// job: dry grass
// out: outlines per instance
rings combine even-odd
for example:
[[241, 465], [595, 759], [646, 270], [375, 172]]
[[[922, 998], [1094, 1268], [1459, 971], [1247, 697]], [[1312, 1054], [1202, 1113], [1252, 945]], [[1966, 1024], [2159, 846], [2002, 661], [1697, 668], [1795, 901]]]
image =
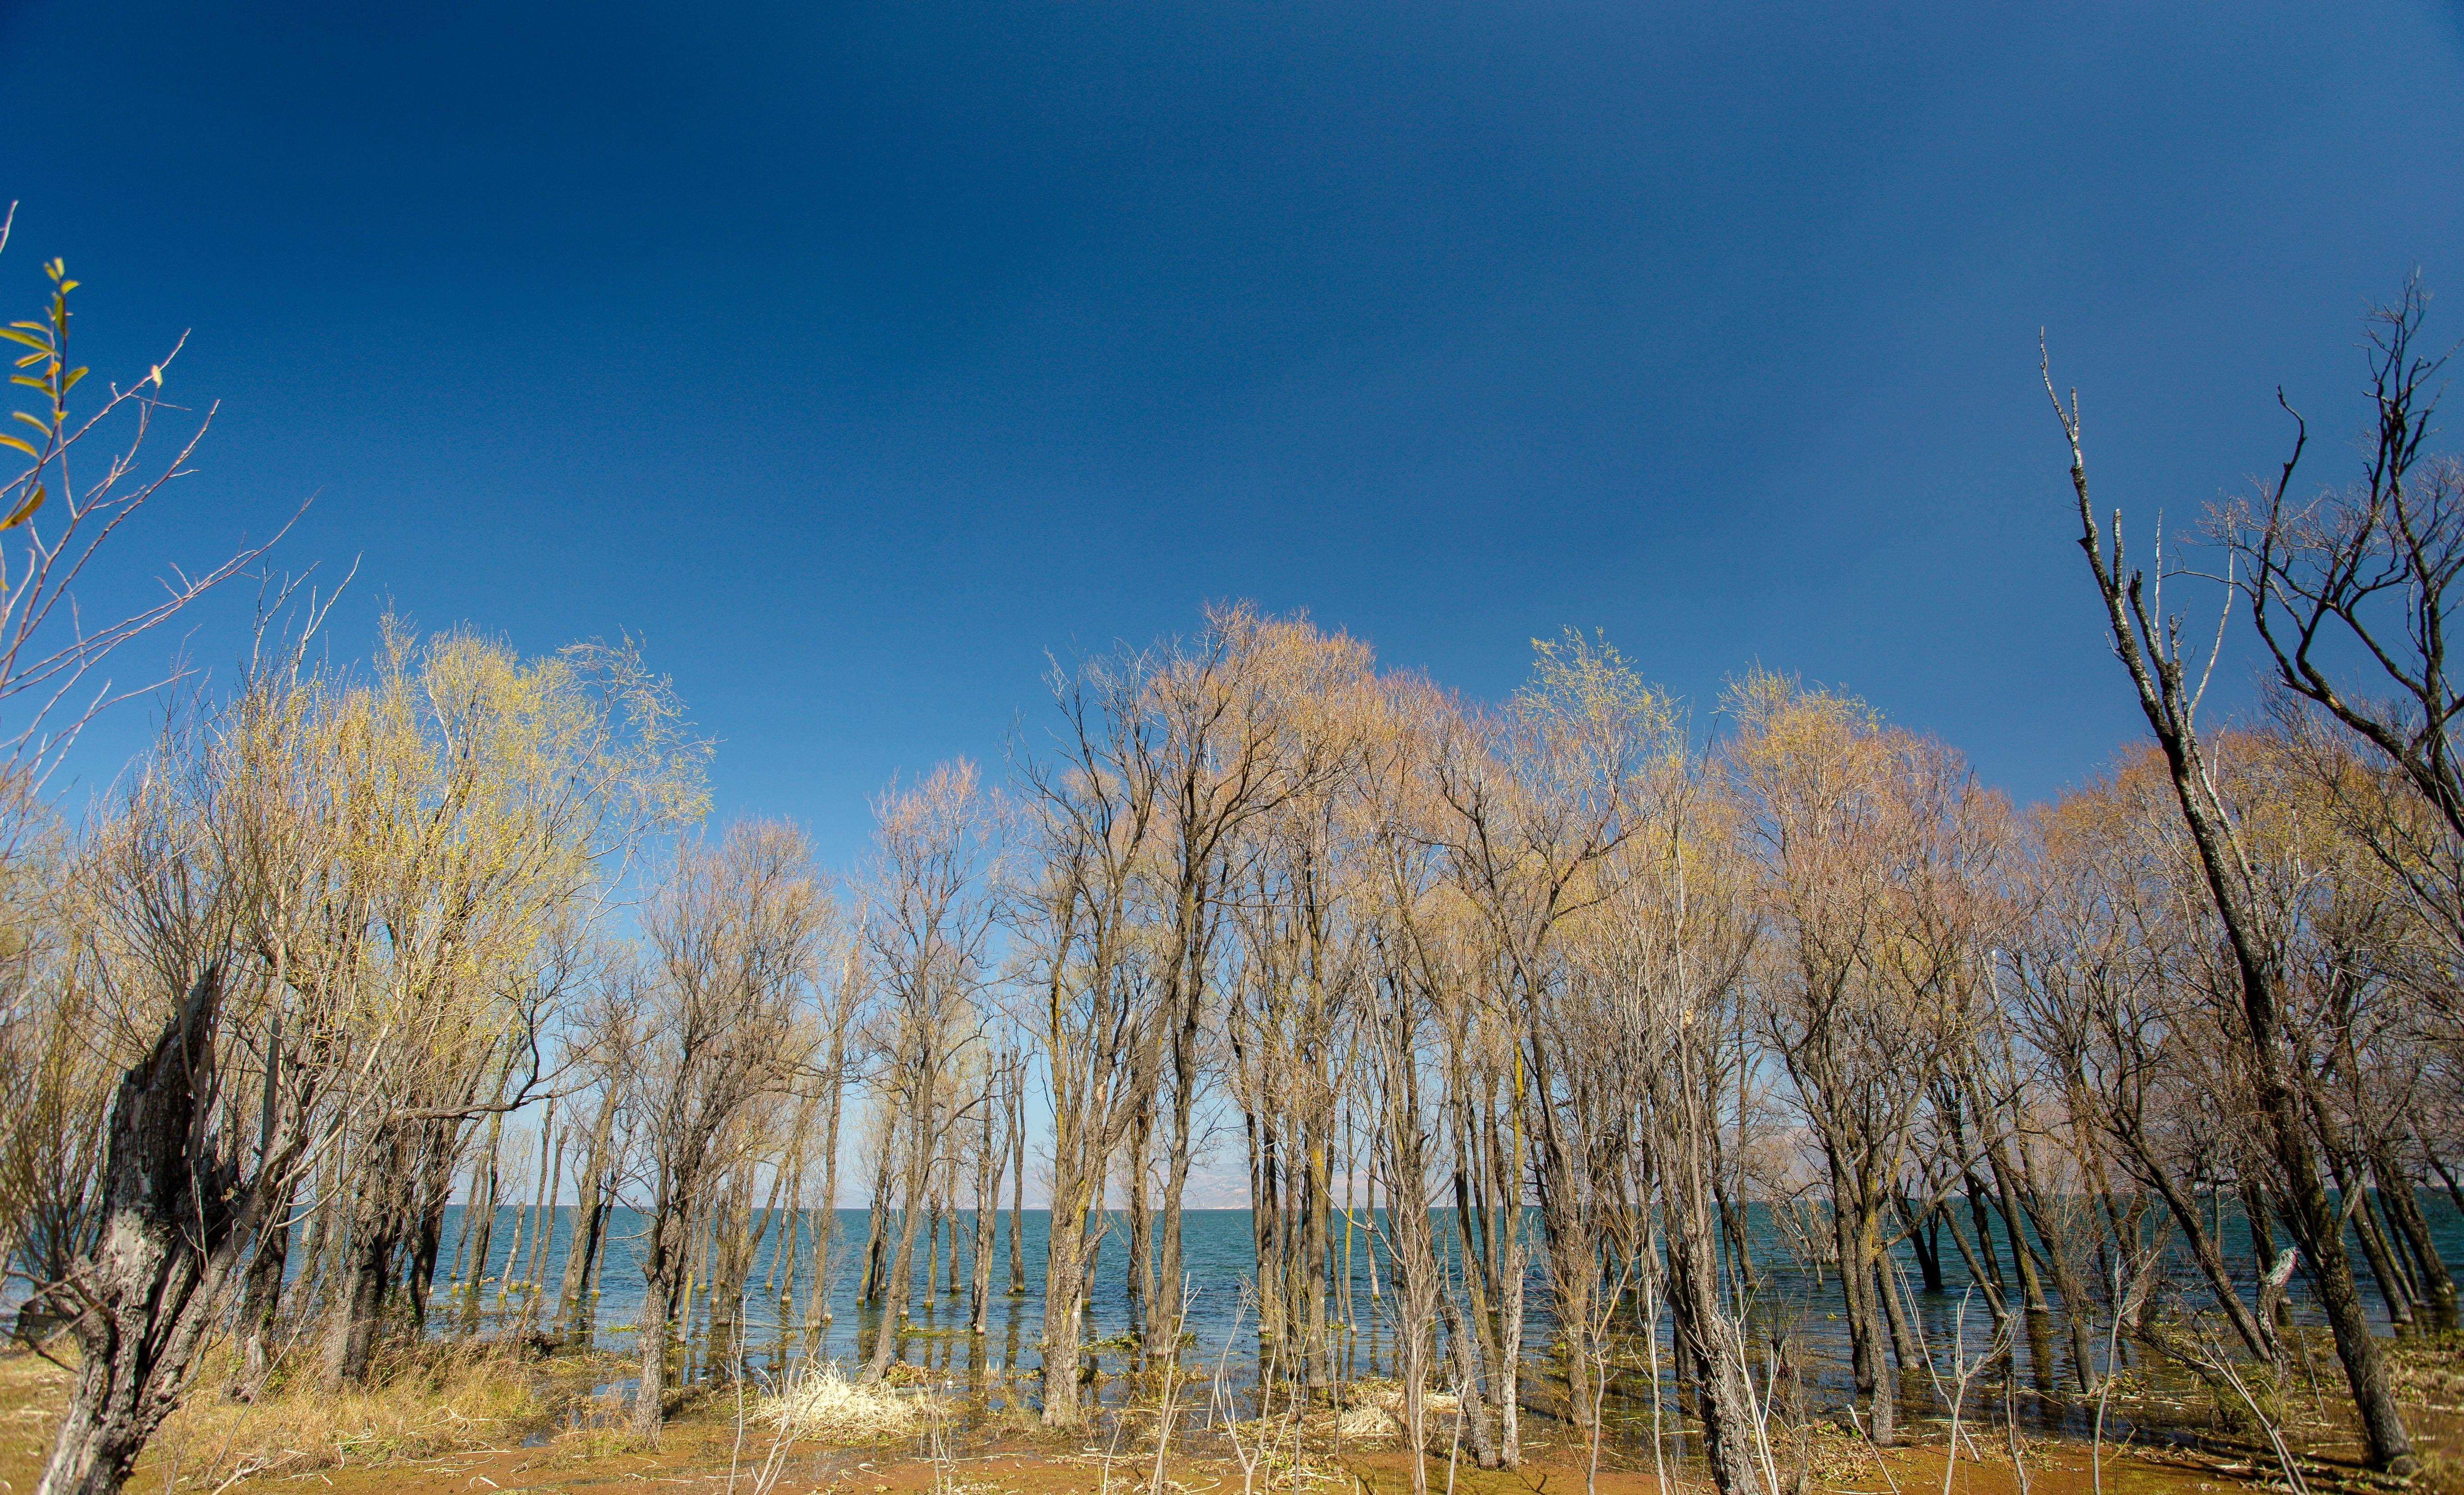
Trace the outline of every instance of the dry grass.
[[[1366, 1378], [1349, 1383], [1344, 1390], [1347, 1404], [1334, 1423], [1334, 1432], [1343, 1442], [1368, 1442], [1398, 1438], [1402, 1435], [1406, 1397], [1399, 1381]], [[1455, 1432], [1453, 1420], [1460, 1405], [1457, 1397], [1450, 1394], [1424, 1387], [1423, 1394], [1424, 1435], [1432, 1447], [1442, 1448]]]
[[1338, 1419], [1336, 1426], [1339, 1437], [1347, 1442], [1368, 1441], [1395, 1438], [1403, 1431], [1397, 1416], [1375, 1404], [1364, 1403], [1345, 1411]]
[[805, 1366], [781, 1392], [762, 1397], [756, 1417], [792, 1438], [839, 1442], [866, 1442], [915, 1436], [931, 1417], [948, 1411], [944, 1401], [927, 1393], [902, 1391], [887, 1383], [867, 1385], [850, 1381], [837, 1363]]
[[2437, 1412], [2464, 1413], [2464, 1332], [2452, 1331], [2409, 1335], [2385, 1341], [2391, 1382], [2398, 1398]]
[[221, 1377], [201, 1376], [197, 1391], [165, 1425], [157, 1448], [179, 1461], [183, 1476], [199, 1479], [209, 1488], [241, 1472], [295, 1474], [319, 1468], [421, 1460], [461, 1450], [505, 1446], [548, 1424], [561, 1396], [556, 1380], [535, 1360], [484, 1344], [425, 1345], [382, 1369], [367, 1387], [329, 1395], [318, 1390], [307, 1368], [276, 1380], [252, 1401], [214, 1393]]

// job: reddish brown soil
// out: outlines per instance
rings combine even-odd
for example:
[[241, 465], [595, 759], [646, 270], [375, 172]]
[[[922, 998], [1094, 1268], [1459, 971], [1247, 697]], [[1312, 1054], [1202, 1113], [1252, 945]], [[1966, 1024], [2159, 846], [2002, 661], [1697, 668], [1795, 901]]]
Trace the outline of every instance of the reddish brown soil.
[[[313, 1491], [348, 1495], [510, 1495], [517, 1491], [727, 1491], [759, 1495], [767, 1439], [754, 1432], [737, 1450], [733, 1424], [710, 1412], [678, 1418], [655, 1450], [625, 1449], [607, 1438], [570, 1437], [538, 1446], [476, 1449], [429, 1460], [298, 1471], [229, 1484], [219, 1495]], [[956, 1495], [1050, 1495], [1078, 1491], [1144, 1495], [1153, 1474], [1153, 1454], [1109, 1458], [1096, 1446], [1013, 1432], [936, 1463], [909, 1445], [859, 1449], [798, 1448], [777, 1467], [774, 1495], [940, 1491]], [[2029, 1447], [2024, 1486], [1990, 1429], [1975, 1429], [1983, 1459], [1965, 1451], [1949, 1473], [1948, 1495], [2197, 1495], [2243, 1489], [2282, 1488], [2280, 1474], [2264, 1455], [2104, 1448], [2098, 1471], [2083, 1441], [2038, 1441]], [[68, 1381], [65, 1373], [23, 1353], [0, 1356], [0, 1495], [30, 1495]], [[1804, 1495], [1937, 1495], [1947, 1489], [1940, 1431], [1929, 1442], [1877, 1456], [1845, 1436], [1831, 1437], [1816, 1451]], [[1311, 1452], [1301, 1471], [1277, 1470], [1270, 1489], [1396, 1495], [1412, 1489], [1410, 1460], [1397, 1447], [1358, 1446]], [[1430, 1460], [1427, 1487], [1468, 1495], [1576, 1492], [1586, 1488], [1581, 1450], [1534, 1440], [1522, 1469], [1493, 1472]], [[2453, 1476], [2457, 1418], [2433, 1402], [2417, 1410], [2431, 1468], [2413, 1486], [2439, 1495], [2464, 1495]], [[1245, 1488], [1239, 1463], [1208, 1450], [1170, 1461], [1165, 1484], [1175, 1495], [1228, 1495]], [[2367, 1477], [2330, 1438], [2311, 1448], [2313, 1492], [2393, 1484]], [[1605, 1457], [1595, 1487], [1605, 1495], [1661, 1495], [1647, 1454]], [[149, 1456], [130, 1486], [137, 1491], [165, 1490], [164, 1460]], [[1668, 1489], [1693, 1495], [1708, 1489], [1693, 1471], [1671, 1471]], [[1262, 1467], [1248, 1487], [1264, 1495], [1270, 1487]]]

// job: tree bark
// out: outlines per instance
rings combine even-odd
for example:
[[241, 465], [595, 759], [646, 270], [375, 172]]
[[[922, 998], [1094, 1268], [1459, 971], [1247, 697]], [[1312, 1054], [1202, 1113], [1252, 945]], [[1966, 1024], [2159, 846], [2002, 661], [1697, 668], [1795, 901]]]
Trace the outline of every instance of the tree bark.
[[1046, 1426], [1076, 1426], [1081, 1416], [1077, 1388], [1088, 1242], [1085, 1206], [1056, 1198], [1050, 1212], [1042, 1356], [1043, 1424]]
[[982, 1336], [987, 1324], [1001, 1178], [1001, 1160], [1006, 1150], [1006, 1136], [996, 1144], [993, 1095], [988, 1088], [979, 1144], [974, 1213], [974, 1237], [970, 1311], [970, 1334]]
[[477, 1197], [466, 1203], [466, 1212], [475, 1212], [474, 1227], [468, 1230], [473, 1236], [472, 1257], [462, 1297], [460, 1330], [465, 1335], [475, 1333], [479, 1326], [481, 1292], [489, 1263], [497, 1199], [501, 1140], [502, 1111], [491, 1112], [488, 1125], [484, 1171], [479, 1174]]
[[277, 1188], [261, 1225], [244, 1284], [242, 1312], [243, 1360], [247, 1388], [251, 1396], [262, 1387], [271, 1370], [270, 1343], [278, 1322], [292, 1231], [290, 1216], [296, 1197], [296, 1180], [284, 1180]]
[[2422, 1213], [2410, 1180], [2398, 1164], [2391, 1147], [2383, 1142], [2372, 1153], [2372, 1168], [2378, 1183], [2378, 1197], [2409, 1247], [2418, 1266], [2419, 1286], [2434, 1310], [2451, 1321], [2457, 1308], [2457, 1295], [2453, 1279], [2435, 1245], [2434, 1239]]
[[[341, 1246], [333, 1321], [327, 1330], [321, 1352], [320, 1385], [328, 1395], [366, 1379], [391, 1278], [391, 1268], [400, 1240], [400, 1217], [385, 1198], [386, 1186], [383, 1181], [372, 1184], [373, 1196], [362, 1198], [350, 1213], [348, 1234]], [[400, 1138], [389, 1130], [369, 1151], [387, 1154], [400, 1147]], [[399, 1176], [394, 1169], [380, 1172], [380, 1179]]]
[[656, 1436], [663, 1425], [668, 1358], [680, 1286], [679, 1279], [688, 1252], [686, 1222], [671, 1198], [656, 1199], [644, 1248], [645, 1295], [637, 1328], [640, 1354], [640, 1376], [635, 1396], [634, 1426], [642, 1436]]
[[146, 1441], [178, 1402], [208, 1342], [220, 1331], [226, 1292], [255, 1229], [279, 1227], [265, 1208], [299, 1156], [295, 1115], [270, 1130], [256, 1179], [244, 1185], [209, 1132], [215, 1102], [213, 1045], [222, 993], [220, 968], [208, 966], [143, 1062], [122, 1075], [110, 1110], [101, 1189], [104, 1215], [98, 1242], [75, 1271], [84, 1305], [71, 1326], [81, 1362], [36, 1495], [117, 1495]]
[[1010, 1296], [1021, 1296], [1027, 1290], [1023, 1250], [1023, 1184], [1026, 1168], [1024, 1123], [1024, 1064], [1020, 1060], [1012, 1079], [1008, 1104], [1009, 1139], [1012, 1189], [1009, 1223]]
[[[886, 1374], [899, 1343], [899, 1330], [909, 1312], [914, 1242], [918, 1218], [925, 1208], [933, 1138], [934, 1097], [928, 1088], [915, 1096], [897, 1243], [889, 1264], [885, 1305], [874, 1345], [859, 1378], [866, 1383], [879, 1382]], [[919, 1064], [915, 1072], [922, 1076], [931, 1073], [927, 1064]], [[933, 1285], [928, 1276], [926, 1286], [929, 1293]]]

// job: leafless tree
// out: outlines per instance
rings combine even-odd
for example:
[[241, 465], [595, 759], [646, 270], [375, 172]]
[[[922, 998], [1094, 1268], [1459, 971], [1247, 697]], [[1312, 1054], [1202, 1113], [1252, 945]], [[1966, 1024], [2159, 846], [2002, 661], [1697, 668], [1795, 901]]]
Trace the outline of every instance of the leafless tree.
[[1917, 1358], [1886, 1257], [1898, 1181], [1914, 1145], [1930, 1086], [1967, 1034], [1983, 951], [1974, 925], [1976, 880], [1994, 856], [2000, 807], [1947, 748], [1880, 724], [1858, 702], [1757, 673], [1732, 693], [1729, 710], [1739, 728], [1731, 755], [1764, 864], [1769, 927], [1760, 979], [1767, 1028], [1826, 1170], [1857, 1389], [1870, 1397], [1870, 1436], [1883, 1442], [1895, 1436], [1895, 1387], [1884, 1357], [1885, 1335], [1903, 1371]]
[[890, 792], [876, 805], [876, 866], [870, 879], [865, 937], [881, 988], [875, 1021], [883, 1028], [873, 1082], [894, 1100], [904, 1120], [899, 1230], [888, 1263], [887, 1308], [862, 1374], [867, 1381], [879, 1380], [891, 1361], [908, 1309], [916, 1230], [934, 1198], [935, 1162], [965, 1115], [957, 1081], [964, 1060], [983, 1057], [985, 1015], [980, 1003], [990, 968], [988, 946], [996, 910], [985, 884], [993, 829], [972, 765], [962, 762], [939, 769], [910, 790]]
[[[2245, 1059], [2283, 1190], [2286, 1219], [2308, 1264], [2363, 1423], [2373, 1467], [2406, 1473], [2417, 1464], [2355, 1286], [2338, 1212], [2330, 1195], [2286, 1053], [2287, 1017], [2282, 972], [2271, 956], [2253, 891], [2255, 870], [2250, 847], [2218, 788], [2195, 715], [2215, 653], [2204, 664], [2186, 649], [2180, 618], [2164, 611], [2162, 540], [2153, 582], [2125, 561], [2118, 510], [2109, 539], [2091, 499], [2077, 394], [2066, 405], [2053, 385], [2047, 361], [2043, 382], [2067, 441], [2081, 537], [2111, 641], [2165, 761], [2239, 982], [2235, 1044]], [[2290, 481], [2291, 460], [2277, 488]]]
[[757, 1107], [789, 1089], [805, 1070], [812, 1036], [806, 1022], [832, 914], [802, 833], [782, 824], [755, 822], [733, 826], [715, 846], [686, 845], [646, 915], [649, 961], [628, 978], [635, 1001], [649, 1014], [624, 1073], [639, 1121], [647, 1200], [641, 1253], [646, 1285], [640, 1330], [642, 1370], [633, 1414], [636, 1428], [654, 1435], [663, 1421], [672, 1323], [683, 1305], [690, 1224], [708, 1205], [730, 1158], [718, 1146]]
[[1090, 1227], [1109, 1164], [1145, 1101], [1142, 1080], [1151, 1068], [1155, 971], [1139, 927], [1140, 877], [1159, 832], [1155, 726], [1146, 693], [1147, 659], [1132, 655], [1092, 661], [1050, 678], [1060, 716], [1054, 762], [1022, 761], [1022, 857], [1008, 892], [1008, 919], [1022, 952], [1022, 1021], [1038, 1045], [1052, 1112], [1051, 1182], [1042, 1334], [1042, 1419], [1047, 1426], [1075, 1426], [1081, 1420], [1077, 1373], [1089, 1275], [1101, 1231]]

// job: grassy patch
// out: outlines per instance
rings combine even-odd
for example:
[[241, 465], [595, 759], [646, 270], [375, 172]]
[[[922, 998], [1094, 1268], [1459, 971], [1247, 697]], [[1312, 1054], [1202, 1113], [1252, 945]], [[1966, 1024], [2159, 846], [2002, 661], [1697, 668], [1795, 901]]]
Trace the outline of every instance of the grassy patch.
[[2384, 1341], [2393, 1391], [2400, 1400], [2444, 1413], [2464, 1413], [2464, 1332], [2453, 1331], [2409, 1334]]
[[366, 1386], [330, 1394], [317, 1388], [312, 1367], [299, 1366], [278, 1374], [252, 1400], [214, 1392], [227, 1378], [208, 1374], [163, 1430], [157, 1447], [210, 1487], [240, 1472], [295, 1474], [328, 1467], [417, 1461], [461, 1450], [508, 1446], [547, 1426], [572, 1392], [568, 1382], [593, 1373], [580, 1362], [549, 1363], [485, 1342], [423, 1345], [382, 1363]]

